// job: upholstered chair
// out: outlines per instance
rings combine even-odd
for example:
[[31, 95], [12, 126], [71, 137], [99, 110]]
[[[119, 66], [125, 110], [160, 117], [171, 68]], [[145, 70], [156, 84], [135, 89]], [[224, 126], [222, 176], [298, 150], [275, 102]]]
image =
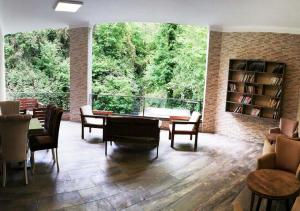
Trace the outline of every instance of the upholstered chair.
[[257, 169], [277, 169], [287, 171], [292, 173], [296, 175], [296, 176], [300, 181], [300, 142], [298, 141], [293, 141], [283, 136], [279, 136], [276, 141], [275, 148], [275, 152], [266, 154], [259, 158], [257, 162]]
[[1, 157], [3, 168], [3, 188], [6, 184], [6, 163], [12, 161], [18, 162], [23, 161], [24, 163], [25, 180], [25, 184], [28, 184], [27, 171], [27, 137], [31, 115], [7, 115], [9, 116], [2, 115], [0, 118], [0, 126], [1, 148], [2, 152]]
[[[201, 122], [201, 114], [198, 112], [193, 112], [190, 118], [189, 118], [187, 122], [186, 119], [179, 117], [170, 117], [169, 134], [169, 139], [171, 139], [171, 146], [173, 149], [174, 145], [174, 136], [177, 134], [186, 135], [190, 135], [190, 140], [192, 140], [192, 136], [195, 135], [194, 151], [198, 150], [197, 149], [197, 142], [198, 138], [199, 126]], [[180, 120], [175, 120], [178, 119]]]
[[280, 120], [279, 127], [273, 128], [272, 127], [269, 131], [269, 134], [266, 135], [268, 140], [271, 144], [275, 143], [278, 136], [284, 136], [293, 139], [297, 139], [298, 137], [298, 121], [290, 120], [292, 119], [281, 118]]
[[21, 104], [17, 101], [0, 101], [0, 115], [18, 115], [19, 113], [19, 104]]
[[[50, 150], [52, 150], [53, 159], [57, 166], [57, 171], [59, 171], [58, 154], [58, 141], [61, 118], [63, 113], [63, 109], [55, 108], [51, 110], [51, 115], [49, 119], [49, 125], [48, 134], [36, 135], [30, 136], [29, 139], [29, 146], [31, 153], [31, 157], [30, 157], [32, 168], [31, 167], [32, 173], [34, 173], [35, 167], [34, 155], [35, 151], [52, 149]], [[54, 150], [56, 151], [56, 157], [55, 159]]]

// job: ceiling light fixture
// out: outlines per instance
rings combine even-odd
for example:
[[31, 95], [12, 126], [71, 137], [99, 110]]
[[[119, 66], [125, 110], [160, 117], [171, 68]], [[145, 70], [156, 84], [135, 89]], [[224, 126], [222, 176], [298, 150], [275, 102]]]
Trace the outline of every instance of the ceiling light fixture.
[[78, 11], [79, 9], [83, 4], [83, 2], [79, 1], [64, 0], [60, 0], [55, 4], [54, 9], [55, 11], [64, 12], [72, 12], [74, 13]]

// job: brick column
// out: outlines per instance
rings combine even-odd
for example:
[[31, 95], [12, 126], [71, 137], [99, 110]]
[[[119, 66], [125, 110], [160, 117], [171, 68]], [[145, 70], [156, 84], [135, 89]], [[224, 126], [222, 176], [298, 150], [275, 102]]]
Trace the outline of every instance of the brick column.
[[4, 33], [3, 35], [2, 31], [0, 27], [0, 101], [2, 100], [6, 100], [6, 90], [5, 73], [5, 65], [4, 48]]
[[79, 28], [70, 28], [69, 32], [70, 40], [70, 120], [76, 121], [80, 120], [79, 111], [80, 106], [90, 104], [89, 99], [92, 92], [91, 87], [92, 76], [91, 72], [92, 54], [92, 27], [81, 27]]
[[210, 31], [209, 34], [208, 46], [207, 61], [207, 68], [205, 86], [205, 91], [203, 111], [203, 132], [211, 132], [209, 133], [215, 132], [215, 118], [217, 98], [218, 88], [219, 69], [220, 65], [221, 41], [222, 43], [222, 33], [220, 32]]

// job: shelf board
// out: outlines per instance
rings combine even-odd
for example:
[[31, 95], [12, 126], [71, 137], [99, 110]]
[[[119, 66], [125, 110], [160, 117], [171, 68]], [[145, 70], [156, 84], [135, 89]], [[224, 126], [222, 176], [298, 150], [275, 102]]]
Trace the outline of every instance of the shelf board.
[[248, 82], [238, 81], [232, 80], [228, 80], [229, 83], [239, 83], [252, 85], [257, 86], [273, 86], [280, 87], [283, 85], [269, 84], [264, 84], [258, 83]]
[[232, 111], [225, 111], [233, 114], [235, 115], [246, 116], [247, 116], [255, 118], [263, 119], [277, 121], [280, 119], [268, 118], [269, 117], [256, 116], [248, 114], [234, 112]]
[[263, 74], [276, 75], [281, 77], [284, 75], [280, 73], [265, 72], [258, 72], [254, 71], [240, 70], [236, 70], [230, 69], [230, 72], [238, 72], [253, 73]]
[[227, 91], [228, 93], [239, 94], [244, 95], [259, 96], [271, 98], [278, 99], [280, 99], [280, 97], [277, 97], [269, 95], [257, 94], [248, 93], [244, 92], [237, 92], [231, 91]]
[[281, 109], [277, 108], [278, 109], [274, 108], [273, 108], [265, 106], [258, 105], [252, 104], [247, 104], [238, 102], [230, 101], [226, 101], [226, 103], [241, 105], [252, 107], [257, 108], [271, 110], [275, 111], [279, 111]]

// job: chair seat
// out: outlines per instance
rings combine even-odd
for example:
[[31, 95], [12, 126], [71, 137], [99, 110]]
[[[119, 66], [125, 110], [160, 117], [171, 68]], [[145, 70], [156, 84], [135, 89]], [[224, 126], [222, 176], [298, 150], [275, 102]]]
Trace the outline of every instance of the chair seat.
[[86, 124], [88, 125], [103, 126], [103, 119], [101, 118], [86, 118]]
[[34, 151], [48, 149], [55, 148], [57, 147], [54, 139], [50, 136], [31, 136], [29, 140], [29, 147], [31, 151]]
[[[181, 132], [186, 133], [190, 132], [191, 134], [193, 131], [193, 129], [194, 125], [190, 124], [176, 124], [175, 127], [175, 132], [179, 132], [179, 133]], [[172, 131], [172, 124], [170, 124], [169, 127], [170, 131]]]

